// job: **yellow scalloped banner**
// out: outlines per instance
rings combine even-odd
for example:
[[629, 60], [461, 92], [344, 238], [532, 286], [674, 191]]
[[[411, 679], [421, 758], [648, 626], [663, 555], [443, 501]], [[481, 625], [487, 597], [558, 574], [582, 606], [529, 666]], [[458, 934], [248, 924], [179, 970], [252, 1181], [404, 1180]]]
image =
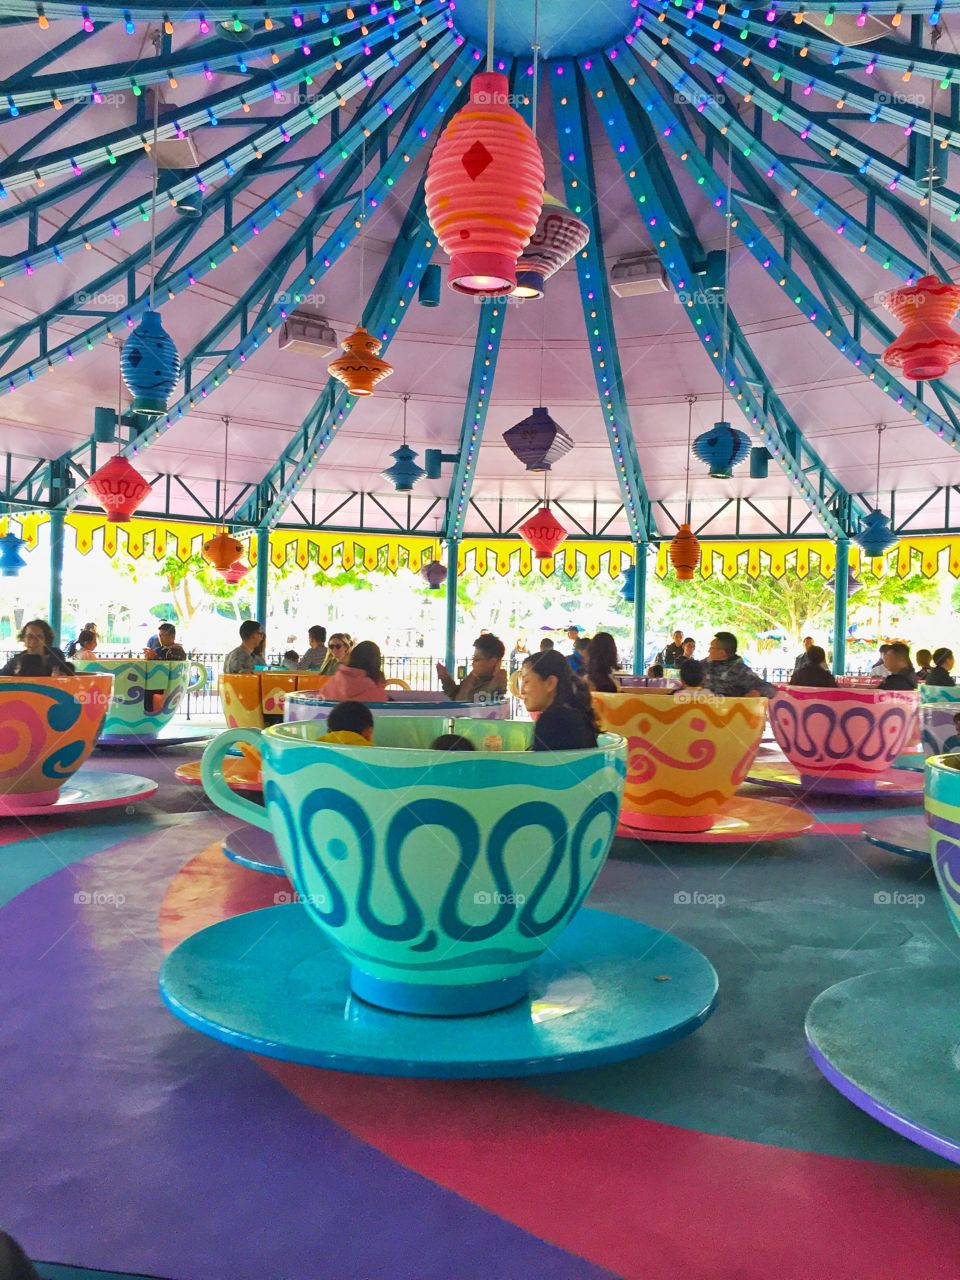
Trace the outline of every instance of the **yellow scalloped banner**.
[[[404, 568], [417, 572], [429, 558], [445, 559], [446, 547], [436, 536], [404, 534], [361, 534], [309, 529], [277, 529], [270, 534], [270, 559], [279, 568], [291, 558], [304, 570], [312, 562], [311, 546], [321, 569], [376, 568], [383, 553], [392, 572]], [[604, 572], [615, 580], [635, 558], [635, 546], [627, 541], [567, 539], [555, 556], [536, 562], [530, 547], [520, 539], [466, 537], [459, 544], [458, 573], [528, 576], [536, 570], [547, 579], [558, 572], [570, 578], [582, 570], [592, 580]], [[811, 571], [827, 578], [835, 572], [835, 544], [825, 539], [712, 541], [701, 541], [701, 577], [720, 575], [728, 581], [742, 575], [755, 579], [765, 573], [777, 579], [792, 571], [803, 580]], [[159, 561], [171, 554], [185, 561], [212, 536], [212, 525], [161, 519], [136, 519], [124, 524], [110, 524], [105, 515], [71, 511], [66, 518], [81, 555], [98, 548], [112, 558], [118, 550], [136, 560], [147, 554]], [[875, 574], [894, 573], [903, 579], [916, 571], [931, 579], [943, 570], [960, 579], [960, 536], [906, 536], [884, 557], [869, 559], [869, 570]], [[40, 527], [50, 519], [45, 511], [0, 516], [0, 534], [15, 526], [30, 551], [37, 547]], [[671, 574], [668, 540], [657, 546], [655, 573], [661, 580]], [[257, 564], [259, 539], [251, 532], [241, 534], [250, 565]], [[851, 542], [850, 565], [855, 572], [867, 567], [867, 557]]]

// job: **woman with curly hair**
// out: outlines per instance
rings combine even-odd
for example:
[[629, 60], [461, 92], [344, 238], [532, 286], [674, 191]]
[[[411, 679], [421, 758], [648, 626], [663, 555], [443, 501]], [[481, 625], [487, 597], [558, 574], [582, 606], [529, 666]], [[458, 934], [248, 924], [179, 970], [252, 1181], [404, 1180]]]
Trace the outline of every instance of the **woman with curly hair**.
[[595, 692], [616, 693], [621, 690], [612, 673], [619, 665], [616, 643], [611, 633], [599, 632], [591, 640], [589, 646], [584, 674], [590, 689]]
[[583, 680], [574, 675], [565, 656], [555, 650], [532, 655], [523, 663], [521, 695], [528, 711], [539, 713], [534, 728], [532, 750], [537, 751], [582, 749], [596, 746], [599, 728], [588, 688]]

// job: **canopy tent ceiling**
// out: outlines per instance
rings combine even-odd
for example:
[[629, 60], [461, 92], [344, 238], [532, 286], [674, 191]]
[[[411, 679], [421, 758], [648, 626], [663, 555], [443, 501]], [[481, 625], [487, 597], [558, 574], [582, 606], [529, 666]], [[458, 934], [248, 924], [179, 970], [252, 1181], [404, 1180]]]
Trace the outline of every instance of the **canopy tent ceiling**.
[[[439, 307], [418, 306], [416, 286], [426, 264], [446, 262], [418, 208], [430, 148], [482, 57], [486, 3], [394, 0], [394, 4], [205, 6], [202, 32], [196, 6], [94, 5], [59, 4], [7, 3], [0, 50], [0, 278], [0, 441], [8, 452], [6, 499], [68, 500], [90, 467], [94, 405], [120, 406], [119, 346], [149, 299], [152, 85], [159, 88], [162, 164], [192, 141], [187, 168], [159, 170], [156, 303], [189, 371], [148, 442], [128, 440], [136, 465], [158, 484], [148, 507], [191, 518], [226, 507], [243, 522], [360, 524], [359, 493], [369, 495], [362, 522], [451, 532], [451, 465], [402, 496], [381, 476], [401, 438], [401, 397], [408, 394], [408, 443], [455, 455], [479, 405], [488, 407], [471, 483], [474, 505], [462, 509], [465, 533], [511, 528], [542, 496], [542, 477], [523, 471], [501, 434], [543, 401], [576, 442], [549, 475], [549, 494], [588, 532], [669, 536], [683, 514], [690, 404], [694, 436], [720, 415], [724, 278], [710, 252], [724, 251], [726, 188], [731, 185], [729, 393], [724, 417], [778, 453], [765, 480], [713, 480], [692, 460], [689, 493], [710, 534], [770, 534], [772, 526], [835, 533], [873, 504], [878, 424], [884, 424], [881, 507], [894, 489], [901, 520], [936, 490], [960, 483], [954, 377], [917, 389], [876, 361], [899, 325], [883, 308], [881, 293], [924, 272], [931, 71], [936, 71], [933, 267], [945, 279], [957, 278], [954, 192], [960, 65], [950, 29], [959, 0], [939, 4], [933, 26], [921, 4], [870, 4], [871, 43], [842, 45], [833, 36], [862, 39], [861, 4], [804, 5], [809, 21], [797, 23], [793, 9], [729, 10], [708, 0], [682, 6], [645, 0], [539, 4], [540, 84], [537, 129], [550, 191], [576, 208], [595, 231], [588, 251], [549, 280], [544, 301], [482, 305], [444, 288]], [[342, 339], [361, 319], [387, 337], [393, 373], [372, 398], [342, 408], [324, 359], [278, 350], [280, 315], [298, 307], [326, 318]], [[529, 119], [534, 4], [500, 3], [496, 55]], [[597, 281], [619, 257], [656, 250], [670, 282], [667, 290], [620, 299]], [[38, 485], [37, 457], [73, 464], [59, 490]], [[622, 506], [626, 473], [649, 499], [633, 526]], [[938, 497], [907, 526], [940, 529], [951, 517]], [[611, 452], [610, 425], [637, 445], [621, 473]], [[598, 395], [598, 360], [615, 386], [611, 414]], [[471, 376], [478, 344], [491, 347], [485, 385]], [[223, 495], [225, 417], [229, 422], [226, 501]], [[811, 15], [831, 9], [835, 23], [817, 28]], [[184, 216], [202, 193], [202, 217]]]

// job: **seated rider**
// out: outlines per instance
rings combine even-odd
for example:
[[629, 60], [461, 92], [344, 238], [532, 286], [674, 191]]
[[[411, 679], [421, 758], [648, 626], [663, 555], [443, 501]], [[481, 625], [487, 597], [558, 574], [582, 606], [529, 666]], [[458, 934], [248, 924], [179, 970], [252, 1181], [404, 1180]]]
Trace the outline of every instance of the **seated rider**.
[[439, 735], [430, 745], [430, 749], [448, 751], [475, 751], [476, 747], [470, 740], [462, 735], [453, 733]]
[[24, 647], [24, 651], [14, 655], [0, 670], [0, 675], [9, 676], [43, 677], [71, 675], [75, 674], [73, 666], [64, 660], [59, 650], [55, 648], [53, 631], [46, 621], [35, 618], [24, 625], [18, 637]]
[[475, 640], [470, 673], [458, 685], [444, 664], [438, 663], [436, 668], [443, 690], [455, 702], [499, 702], [505, 697], [507, 689], [507, 674], [501, 665], [506, 650], [503, 642], [494, 635], [485, 632]]
[[344, 701], [338, 703], [331, 711], [327, 719], [328, 732], [319, 739], [320, 742], [342, 745], [363, 746], [373, 746], [374, 717], [366, 704], [355, 701]]
[[737, 654], [738, 639], [732, 633], [718, 632], [710, 643], [704, 678], [704, 687], [710, 692], [718, 696], [758, 696], [769, 697], [773, 695], [773, 686], [756, 675]]
[[534, 728], [532, 751], [573, 750], [596, 747], [599, 730], [588, 687], [585, 681], [574, 675], [565, 657], [558, 652], [544, 651], [527, 658], [523, 665], [521, 695], [528, 711], [539, 713]]

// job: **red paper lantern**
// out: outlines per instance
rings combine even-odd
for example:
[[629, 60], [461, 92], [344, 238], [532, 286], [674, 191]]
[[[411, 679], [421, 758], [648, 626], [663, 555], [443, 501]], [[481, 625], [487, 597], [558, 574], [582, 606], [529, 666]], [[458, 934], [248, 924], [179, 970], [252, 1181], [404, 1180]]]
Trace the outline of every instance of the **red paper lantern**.
[[220, 571], [224, 581], [230, 585], [234, 585], [238, 583], [251, 571], [251, 567], [243, 563], [243, 560], [235, 560], [228, 570]]
[[87, 483], [88, 490], [96, 499], [107, 514], [109, 523], [127, 522], [151, 492], [153, 488], [125, 457], [114, 455], [109, 461], [97, 470]]
[[567, 537], [567, 531], [558, 522], [549, 508], [545, 506], [520, 526], [518, 531], [524, 539], [532, 548], [537, 558], [542, 559], [552, 556]]
[[938, 280], [936, 276], [927, 275], [920, 278], [915, 285], [891, 291], [885, 298], [885, 305], [905, 327], [902, 333], [883, 353], [883, 361], [892, 368], [902, 368], [906, 377], [915, 380], [928, 380], [943, 377], [951, 365], [960, 360], [960, 334], [949, 327], [960, 305], [960, 286]]
[[242, 555], [244, 545], [224, 530], [203, 544], [202, 557], [217, 571], [225, 574], [233, 568], [235, 563]]
[[682, 523], [669, 546], [669, 555], [675, 570], [677, 579], [683, 581], [688, 581], [693, 579], [701, 557], [700, 545], [688, 523]]
[[495, 72], [480, 72], [470, 82], [471, 101], [455, 115], [439, 139], [430, 158], [426, 182], [426, 206], [431, 227], [451, 260], [448, 282], [456, 291], [482, 295], [509, 293], [516, 285], [516, 260], [536, 229], [543, 202], [544, 164], [536, 138], [520, 114], [511, 106], [508, 77]]

